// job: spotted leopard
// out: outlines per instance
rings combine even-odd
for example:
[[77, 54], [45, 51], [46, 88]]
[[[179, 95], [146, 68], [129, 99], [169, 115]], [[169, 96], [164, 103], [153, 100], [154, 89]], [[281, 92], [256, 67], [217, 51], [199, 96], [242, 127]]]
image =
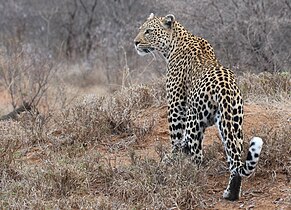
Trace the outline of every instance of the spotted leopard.
[[164, 17], [157, 17], [152, 13], [139, 29], [138, 34], [134, 40], [135, 47], [138, 54], [143, 55], [157, 51], [161, 53], [167, 62], [167, 75], [166, 86], [168, 106], [168, 118], [170, 137], [174, 153], [182, 151], [190, 155], [193, 160], [199, 165], [202, 161], [203, 157], [202, 150], [202, 142], [205, 129], [209, 126], [216, 124], [224, 147], [230, 172], [230, 176], [228, 185], [223, 195], [224, 199], [235, 200], [239, 199], [241, 188], [241, 178], [252, 174], [256, 167], [263, 143], [262, 139], [258, 137], [254, 137], [251, 141], [247, 156], [246, 161], [242, 162], [241, 158], [243, 138], [242, 124], [243, 122], [243, 103], [240, 91], [237, 85], [233, 72], [220, 64], [215, 55], [212, 47], [207, 40], [193, 35], [187, 30], [175, 19], [174, 15], [170, 14]]

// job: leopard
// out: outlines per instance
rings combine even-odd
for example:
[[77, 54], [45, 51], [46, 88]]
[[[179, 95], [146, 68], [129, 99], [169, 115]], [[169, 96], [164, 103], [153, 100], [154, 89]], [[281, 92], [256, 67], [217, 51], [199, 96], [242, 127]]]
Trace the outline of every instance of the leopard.
[[172, 150], [171, 154], [175, 154], [180, 151], [183, 154], [187, 154], [194, 163], [200, 166], [203, 160], [203, 154], [202, 145], [205, 131], [207, 127], [214, 125], [218, 128], [218, 132], [223, 145], [227, 163], [230, 174], [228, 184], [223, 193], [223, 198], [232, 201], [239, 200], [241, 193], [242, 177], [248, 177], [254, 172], [257, 165], [262, 148], [263, 140], [259, 137], [253, 137], [250, 142], [246, 160], [242, 161], [243, 132], [242, 128], [244, 115], [243, 110], [243, 101], [236, 77], [231, 69], [223, 66], [218, 60], [215, 54], [212, 46], [206, 39], [194, 35], [179, 22], [172, 13], [162, 17], [157, 16], [152, 13], [139, 28], [137, 35], [134, 40], [135, 49], [139, 55], [143, 56], [149, 54], [159, 53], [165, 59], [167, 68], [165, 87], [166, 91], [168, 127]]

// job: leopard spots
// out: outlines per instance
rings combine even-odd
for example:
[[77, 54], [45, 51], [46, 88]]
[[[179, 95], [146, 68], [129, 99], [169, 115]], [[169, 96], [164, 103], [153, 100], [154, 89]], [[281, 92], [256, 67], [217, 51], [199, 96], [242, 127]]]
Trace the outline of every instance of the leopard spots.
[[141, 56], [155, 51], [160, 52], [166, 60], [167, 64], [167, 77], [166, 86], [168, 106], [168, 118], [170, 137], [173, 149], [173, 154], [181, 151], [191, 156], [191, 158], [195, 163], [199, 164], [203, 161], [202, 143], [205, 130], [208, 126], [216, 124], [223, 144], [230, 172], [229, 184], [224, 192], [223, 197], [229, 200], [235, 200], [239, 198], [241, 186], [241, 177], [251, 175], [257, 165], [263, 142], [259, 137], [252, 138], [246, 161], [241, 160], [243, 137], [242, 122], [243, 124], [243, 101], [233, 73], [230, 69], [223, 67], [217, 60], [212, 47], [207, 40], [193, 35], [178, 22], [173, 15], [170, 14], [164, 17], [157, 17], [152, 14], [140, 28], [139, 32], [134, 41], [136, 50]]

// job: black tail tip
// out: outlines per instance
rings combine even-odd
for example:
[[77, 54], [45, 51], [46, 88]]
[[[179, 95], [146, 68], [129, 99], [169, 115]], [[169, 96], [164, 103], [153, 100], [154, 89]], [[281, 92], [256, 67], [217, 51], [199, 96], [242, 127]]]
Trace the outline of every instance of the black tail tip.
[[240, 175], [238, 174], [237, 174], [233, 176], [229, 186], [229, 189], [225, 191], [223, 197], [227, 200], [231, 201], [235, 201], [239, 199], [240, 195], [241, 187], [241, 183], [242, 179]]

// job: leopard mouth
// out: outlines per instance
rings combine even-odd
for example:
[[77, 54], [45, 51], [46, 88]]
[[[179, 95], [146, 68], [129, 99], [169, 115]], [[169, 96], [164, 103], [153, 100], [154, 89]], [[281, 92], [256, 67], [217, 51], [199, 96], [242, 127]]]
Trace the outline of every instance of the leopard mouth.
[[153, 47], [147, 46], [141, 46], [140, 44], [135, 47], [135, 48], [138, 54], [143, 56], [149, 53], [150, 53], [155, 50]]

